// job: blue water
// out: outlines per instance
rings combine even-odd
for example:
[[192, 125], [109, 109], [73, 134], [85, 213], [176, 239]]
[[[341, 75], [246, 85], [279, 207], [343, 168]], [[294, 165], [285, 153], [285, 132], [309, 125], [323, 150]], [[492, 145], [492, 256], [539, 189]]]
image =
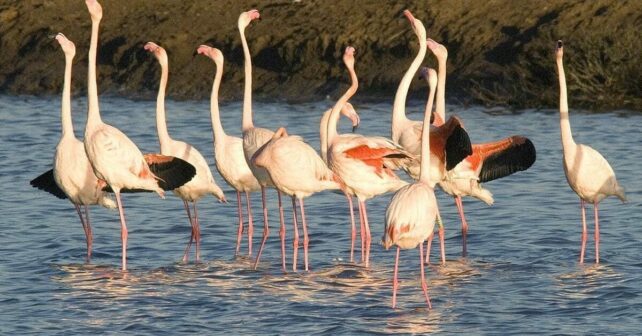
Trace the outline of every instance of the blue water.
[[[470, 226], [468, 258], [462, 258], [458, 216], [452, 199], [438, 191], [438, 199], [446, 226], [447, 266], [432, 265], [426, 270], [433, 309], [427, 310], [419, 284], [418, 250], [402, 251], [398, 308], [390, 309], [393, 253], [373, 243], [370, 269], [349, 263], [348, 212], [344, 197], [331, 193], [316, 194], [305, 201], [310, 230], [311, 272], [281, 273], [275, 191], [268, 191], [272, 232], [258, 271], [251, 270], [251, 258], [234, 256], [236, 225], [235, 195], [215, 171], [215, 178], [232, 202], [220, 205], [213, 197], [200, 201], [203, 263], [179, 263], [190, 229], [180, 200], [171, 193], [164, 201], [152, 194], [125, 195], [124, 201], [129, 227], [129, 273], [120, 273], [120, 235], [117, 212], [95, 207], [91, 211], [95, 238], [93, 263], [84, 264], [85, 246], [83, 232], [72, 204], [30, 187], [28, 181], [50, 168], [60, 130], [59, 98], [0, 97], [0, 172], [2, 229], [0, 233], [0, 334], [70, 334], [113, 333], [158, 334], [162, 332], [212, 334], [422, 334], [432, 332], [479, 334], [639, 334], [642, 328], [642, 230], [640, 156], [642, 114], [622, 112], [595, 114], [570, 111], [575, 140], [595, 147], [610, 161], [631, 202], [624, 204], [612, 198], [601, 203], [601, 265], [593, 265], [592, 208], [587, 212], [590, 229], [586, 265], [578, 265], [581, 226], [578, 199], [568, 186], [562, 169], [558, 111], [516, 111], [448, 106], [464, 119], [473, 142], [491, 141], [515, 133], [531, 138], [537, 149], [537, 161], [530, 170], [486, 184], [496, 197], [493, 207], [469, 198], [464, 201]], [[158, 151], [154, 119], [155, 102], [105, 97], [100, 100], [104, 120], [124, 131], [145, 152]], [[283, 124], [318, 148], [318, 120], [331, 101], [302, 104], [255, 103], [255, 124], [274, 129]], [[197, 147], [213, 164], [212, 139], [209, 117], [209, 101], [169, 102], [167, 108], [170, 134]], [[361, 134], [389, 136], [390, 108], [389, 103], [356, 104], [362, 118]], [[385, 209], [391, 194], [368, 201], [374, 241], [381, 236]], [[229, 134], [240, 134], [240, 103], [222, 105], [223, 125]], [[75, 132], [82, 135], [86, 108], [85, 100], [73, 99]], [[255, 251], [261, 236], [260, 199], [256, 194], [253, 199], [256, 220]], [[289, 201], [286, 207], [289, 263], [291, 256], [291, 229]], [[411, 118], [420, 119], [421, 102], [410, 104]], [[438, 260], [437, 250], [433, 248], [433, 261]]]

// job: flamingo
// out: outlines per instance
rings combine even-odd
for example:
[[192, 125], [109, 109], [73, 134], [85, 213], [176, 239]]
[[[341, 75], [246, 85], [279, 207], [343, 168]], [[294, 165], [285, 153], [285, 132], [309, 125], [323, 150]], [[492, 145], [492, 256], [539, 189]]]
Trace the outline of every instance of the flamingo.
[[[183, 200], [184, 205], [191, 228], [191, 235], [183, 256], [183, 262], [187, 262], [191, 245], [193, 239], [195, 242], [195, 258], [197, 262], [200, 260], [200, 227], [196, 203], [202, 197], [209, 194], [213, 195], [222, 202], [226, 202], [225, 196], [222, 190], [215, 182], [207, 162], [197, 149], [185, 142], [172, 139], [169, 135], [166, 122], [165, 111], [165, 94], [168, 78], [168, 58], [165, 49], [153, 42], [149, 42], [145, 44], [144, 49], [153, 54], [157, 59], [161, 67], [161, 76], [157, 98], [156, 117], [157, 131], [161, 150], [161, 154], [180, 158], [192, 164], [196, 169], [196, 175], [188, 182], [173, 191], [177, 196]], [[191, 213], [189, 203], [192, 203], [193, 216]]]
[[[303, 239], [305, 271], [309, 271], [308, 250], [309, 239], [307, 229], [307, 223], [304, 208], [304, 199], [312, 194], [320, 191], [340, 188], [338, 181], [326, 164], [313, 148], [302, 140], [299, 136], [288, 135], [285, 128], [281, 127], [275, 133], [270, 141], [254, 154], [252, 161], [255, 166], [265, 168], [268, 172], [276, 188], [282, 192], [292, 197], [292, 204], [295, 208], [297, 199], [299, 203], [303, 232]], [[295, 220], [294, 230], [293, 271], [296, 271], [298, 243], [298, 234], [297, 223]]]
[[619, 185], [614, 172], [606, 159], [596, 150], [586, 145], [575, 143], [572, 135], [569, 117], [565, 74], [563, 64], [563, 42], [559, 39], [556, 50], [556, 60], [559, 79], [560, 93], [560, 123], [564, 169], [567, 181], [572, 190], [579, 196], [582, 221], [582, 235], [581, 242], [580, 263], [583, 263], [587, 238], [587, 228], [585, 210], [585, 202], [593, 203], [594, 207], [595, 227], [594, 237], [595, 243], [595, 263], [599, 264], [599, 224], [598, 203], [608, 196], [616, 196], [623, 202], [627, 201], [624, 188]]
[[[263, 168], [255, 166], [251, 161], [254, 154], [266, 143], [273, 137], [274, 132], [264, 128], [254, 127], [253, 121], [252, 98], [252, 70], [251, 57], [245, 35], [245, 30], [252, 20], [261, 18], [258, 10], [254, 9], [248, 11], [241, 13], [238, 20], [238, 28], [240, 33], [244, 54], [244, 59], [245, 63], [244, 68], [245, 76], [243, 110], [242, 119], [243, 143], [243, 150], [246, 162], [259, 183], [261, 191], [264, 222], [264, 227], [263, 236], [260, 248], [255, 261], [254, 268], [258, 265], [265, 243], [269, 234], [268, 220], [265, 190], [266, 187], [275, 187], [267, 171]], [[277, 189], [279, 213], [281, 226], [279, 232], [281, 239], [282, 267], [285, 271], [285, 228], [282, 203], [280, 191]], [[249, 245], [251, 245], [251, 238], [253, 231], [253, 227], [248, 224], [248, 235], [250, 238]], [[293, 209], [295, 218], [297, 209]]]
[[405, 167], [412, 158], [409, 154], [396, 144], [388, 139], [381, 137], [367, 137], [356, 134], [348, 134], [338, 135], [337, 130], [337, 124], [340, 110], [354, 94], [358, 87], [358, 82], [354, 67], [354, 47], [348, 46], [345, 51], [343, 59], [351, 78], [351, 86], [333, 107], [328, 123], [328, 165], [332, 170], [345, 184], [350, 193], [356, 195], [359, 202], [361, 225], [362, 241], [366, 241], [361, 251], [365, 250], [364, 263], [367, 268], [369, 264], [369, 252], [371, 237], [365, 201], [375, 196], [391, 191], [395, 191], [408, 184], [394, 173], [393, 168]]
[[[214, 141], [214, 149], [216, 165], [219, 172], [225, 181], [237, 191], [237, 200], [239, 224], [237, 235], [236, 255], [240, 252], [240, 247], [243, 230], [243, 213], [242, 208], [241, 193], [244, 193], [246, 201], [248, 218], [248, 226], [252, 226], [253, 219], [250, 204], [249, 192], [259, 191], [260, 186], [257, 180], [252, 173], [245, 159], [243, 151], [243, 142], [241, 138], [227, 135], [224, 130], [221, 123], [218, 102], [218, 93], [223, 72], [224, 58], [220, 50], [202, 44], [197, 50], [198, 54], [204, 55], [212, 59], [216, 65], [216, 72], [211, 95], [211, 103], [210, 110]], [[251, 235], [248, 229], [248, 241], [251, 241]], [[247, 247], [251, 254], [251, 242]]]
[[[462, 223], [462, 254], [465, 258], [467, 253], [466, 240], [468, 225], [465, 217], [462, 200], [462, 196], [472, 196], [491, 206], [494, 202], [492, 193], [480, 184], [511, 175], [516, 172], [525, 170], [532, 166], [536, 159], [536, 151], [532, 142], [526, 137], [515, 135], [497, 141], [472, 145], [472, 154], [467, 156], [452, 169], [447, 172], [445, 178], [439, 181], [439, 185], [445, 192], [454, 197]], [[446, 64], [448, 53], [446, 47], [429, 38], [426, 44], [438, 60], [438, 79], [436, 105], [434, 123], [438, 127], [444, 124], [445, 113]], [[422, 75], [427, 72], [426, 68], [422, 68]], [[428, 261], [428, 252], [426, 256]]]
[[61, 32], [54, 37], [60, 45], [65, 55], [65, 71], [62, 98], [61, 114], [62, 134], [55, 151], [53, 169], [30, 182], [33, 186], [48, 191], [61, 198], [68, 198], [74, 206], [82, 224], [86, 239], [87, 252], [86, 257], [87, 262], [91, 261], [93, 236], [90, 222], [88, 205], [98, 204], [107, 208], [116, 208], [116, 203], [106, 195], [104, 191], [96, 188], [98, 180], [92, 169], [85, 152], [83, 142], [75, 137], [73, 128], [71, 112], [71, 86], [72, 62], [76, 51], [74, 43], [66, 38]]
[[[405, 105], [408, 91], [412, 80], [424, 59], [427, 50], [426, 33], [425, 28], [421, 20], [415, 18], [410, 11], [405, 10], [404, 14], [410, 23], [413, 30], [419, 41], [419, 51], [401, 80], [395, 95], [392, 113], [391, 134], [392, 141], [396, 142], [413, 155], [420, 156], [422, 147], [421, 142], [423, 122], [407, 119], [405, 112]], [[453, 168], [464, 158], [471, 153], [470, 141], [460, 119], [452, 116], [448, 121], [430, 131], [431, 142], [430, 151], [432, 157], [430, 161], [431, 177], [433, 185], [444, 179], [447, 171]], [[445, 233], [439, 212], [437, 216], [438, 220], [442, 262], [445, 263]], [[413, 179], [419, 179], [419, 160], [414, 160], [406, 170]], [[429, 239], [429, 244], [433, 240]]]
[[[422, 148], [419, 179], [415, 182], [405, 186], [397, 191], [386, 209], [384, 234], [382, 242], [386, 250], [395, 244], [397, 248], [394, 270], [393, 285], [392, 308], [396, 307], [396, 293], [398, 286], [397, 278], [400, 249], [410, 249], [419, 247], [420, 255], [420, 268], [422, 289], [430, 310], [431, 304], [427, 289], [424, 271], [423, 242], [432, 234], [437, 216], [438, 208], [430, 175], [431, 171], [430, 166], [431, 155], [429, 155], [430, 146], [429, 127], [423, 127], [422, 132]], [[437, 79], [435, 71], [430, 69], [428, 73], [430, 88], [427, 112], [431, 111]], [[430, 112], [424, 115], [424, 124], [430, 125]]]
[[99, 109], [96, 76], [96, 59], [99, 24], [102, 17], [102, 6], [95, 0], [85, 0], [91, 18], [92, 24], [91, 39], [88, 60], [88, 116], [85, 130], [84, 145], [86, 153], [95, 174], [100, 180], [96, 188], [107, 186], [114, 192], [119, 213], [121, 226], [122, 256], [122, 270], [127, 271], [127, 244], [128, 232], [120, 195], [121, 191], [134, 190], [146, 190], [155, 192], [164, 199], [164, 191], [174, 189], [189, 181], [195, 174], [195, 168], [190, 164], [180, 159], [157, 154], [149, 154], [144, 156], [138, 148], [126, 135], [116, 128], [101, 121]]

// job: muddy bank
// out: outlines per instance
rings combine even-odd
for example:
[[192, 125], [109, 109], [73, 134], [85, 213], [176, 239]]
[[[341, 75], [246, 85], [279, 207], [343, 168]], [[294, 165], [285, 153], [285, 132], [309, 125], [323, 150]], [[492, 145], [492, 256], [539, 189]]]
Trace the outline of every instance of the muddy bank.
[[[250, 8], [260, 9], [262, 20], [251, 25], [246, 31], [254, 63], [253, 87], [257, 99], [307, 100], [336, 95], [348, 82], [340, 57], [346, 44], [357, 48], [356, 68], [361, 83], [357, 96], [391, 99], [400, 79], [418, 48], [416, 39], [402, 12], [406, 7], [424, 22], [429, 36], [447, 46], [449, 50], [447, 99], [452, 102], [521, 107], [556, 107], [558, 96], [553, 54], [554, 40], [563, 39], [571, 106], [598, 109], [624, 108], [642, 110], [642, 66], [640, 60], [642, 45], [642, 1], [465, 1], [461, 0], [413, 1], [242, 1], [226, 0], [212, 1], [112, 0], [103, 2], [104, 13], [98, 51], [100, 92], [138, 98], [154, 98], [160, 70], [154, 58], [142, 49], [145, 42], [153, 40], [167, 49], [170, 63], [169, 97], [176, 99], [205, 99], [209, 97], [214, 68], [211, 60], [193, 54], [198, 45], [204, 43], [221, 49], [226, 57], [224, 80], [221, 91], [224, 100], [239, 99], [243, 93], [242, 50], [236, 24], [239, 13]], [[86, 61], [90, 30], [90, 20], [83, 1], [8, 0], [0, 4], [0, 92], [15, 94], [58, 94], [61, 89], [64, 64], [63, 54], [48, 35], [62, 31], [77, 45], [72, 92], [83, 95], [86, 87]], [[425, 84], [416, 79], [411, 97], [425, 99]], [[429, 52], [425, 64], [437, 66]]]

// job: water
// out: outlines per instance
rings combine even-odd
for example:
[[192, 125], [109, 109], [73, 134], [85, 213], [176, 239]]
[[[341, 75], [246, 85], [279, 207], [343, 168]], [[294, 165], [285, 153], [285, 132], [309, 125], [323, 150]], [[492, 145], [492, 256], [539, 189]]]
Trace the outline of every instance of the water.
[[[418, 250], [402, 251], [398, 308], [390, 309], [393, 253], [373, 243], [370, 270], [347, 262], [349, 254], [348, 211], [343, 197], [332, 193], [317, 194], [306, 201], [310, 230], [311, 272], [281, 273], [275, 194], [269, 190], [272, 230], [259, 270], [251, 271], [251, 258], [234, 258], [236, 223], [235, 195], [215, 172], [215, 179], [226, 191], [230, 204], [220, 204], [212, 197], [200, 202], [204, 263], [179, 263], [190, 230], [180, 200], [170, 193], [165, 201], [151, 194], [126, 195], [124, 199], [129, 226], [129, 273], [120, 273], [120, 241], [117, 212], [95, 207], [91, 211], [95, 238], [93, 264], [84, 264], [85, 244], [81, 226], [71, 204], [30, 187], [28, 181], [49, 168], [60, 131], [59, 98], [0, 97], [1, 141], [2, 229], [0, 233], [0, 334], [71, 334], [112, 333], [159, 334], [163, 332], [213, 334], [395, 334], [439, 332], [477, 334], [639, 334], [642, 317], [642, 263], [639, 258], [642, 235], [640, 194], [642, 185], [636, 170], [642, 161], [639, 154], [641, 114], [621, 112], [587, 114], [571, 111], [571, 120], [576, 141], [592, 145], [610, 161], [631, 201], [625, 206], [610, 198], [601, 203], [601, 265], [593, 265], [592, 211], [587, 212], [590, 230], [586, 266], [578, 265], [581, 224], [578, 199], [566, 184], [562, 168], [557, 111], [520, 111], [514, 114], [502, 109], [452, 108], [464, 119], [472, 139], [479, 143], [518, 133], [531, 138], [537, 149], [537, 162], [530, 170], [485, 185], [494, 193], [495, 205], [489, 207], [476, 200], [464, 199], [470, 225], [468, 258], [462, 258], [458, 216], [452, 199], [438, 191], [438, 198], [446, 225], [447, 266], [428, 266], [427, 273], [433, 310], [427, 311], [419, 283]], [[102, 98], [103, 119], [125, 131], [146, 153], [158, 150], [154, 120], [155, 102]], [[255, 103], [256, 124], [273, 129], [283, 124], [318, 148], [317, 122], [330, 101], [295, 105]], [[213, 163], [209, 102], [169, 102], [167, 108], [171, 136], [192, 143]], [[361, 134], [389, 135], [390, 105], [383, 104], [357, 104], [362, 117]], [[391, 195], [368, 201], [374, 242], [382, 235], [384, 211]], [[240, 103], [222, 105], [223, 125], [229, 134], [240, 134]], [[77, 134], [82, 134], [86, 108], [85, 100], [74, 99], [73, 111]], [[291, 258], [291, 209], [287, 202], [288, 263]], [[256, 220], [255, 250], [260, 239], [262, 220]], [[260, 197], [253, 196], [255, 217], [259, 217]], [[409, 106], [409, 111], [421, 110], [421, 102]], [[423, 115], [414, 112], [410, 117], [419, 120]]]

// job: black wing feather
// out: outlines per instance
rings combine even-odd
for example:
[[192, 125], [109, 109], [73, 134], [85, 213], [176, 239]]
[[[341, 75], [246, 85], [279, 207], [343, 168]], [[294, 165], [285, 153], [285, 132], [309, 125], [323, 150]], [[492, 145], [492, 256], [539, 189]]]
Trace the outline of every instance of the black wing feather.
[[149, 164], [150, 169], [154, 175], [159, 178], [158, 184], [163, 190], [167, 191], [175, 189], [190, 181], [196, 175], [196, 168], [188, 162], [179, 158], [172, 157], [171, 161], [154, 163]]
[[493, 154], [489, 156], [484, 160], [482, 168], [480, 172], [479, 181], [481, 183], [490, 181], [510, 175], [516, 172], [525, 170], [532, 166], [536, 159], [536, 149], [532, 142], [527, 138], [519, 137], [524, 140], [517, 143], [499, 152]]
[[51, 169], [46, 172], [42, 174], [29, 182], [34, 187], [45, 191], [50, 193], [60, 199], [66, 199], [67, 197], [61, 188], [56, 183], [54, 178], [53, 169]]
[[445, 146], [446, 156], [446, 169], [451, 170], [458, 164], [468, 156], [472, 154], [472, 146], [469, 137], [467, 133], [460, 125], [456, 125], [448, 138], [447, 138]]

